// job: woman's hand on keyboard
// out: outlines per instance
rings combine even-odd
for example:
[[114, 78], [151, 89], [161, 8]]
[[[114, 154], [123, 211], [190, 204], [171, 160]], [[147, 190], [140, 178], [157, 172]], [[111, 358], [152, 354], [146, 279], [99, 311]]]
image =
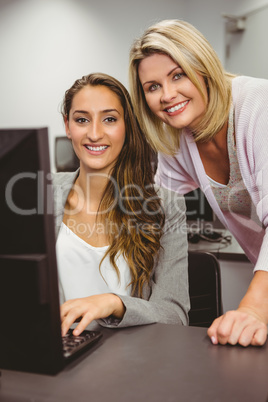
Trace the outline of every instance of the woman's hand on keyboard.
[[108, 293], [106, 294], [95, 295], [83, 298], [69, 300], [62, 305], [61, 308], [62, 335], [64, 336], [73, 323], [80, 321], [77, 326], [73, 332], [74, 335], [79, 335], [92, 321], [97, 319], [106, 318], [111, 315], [117, 318], [122, 319], [125, 312], [125, 307], [123, 303], [119, 297], [113, 294]]

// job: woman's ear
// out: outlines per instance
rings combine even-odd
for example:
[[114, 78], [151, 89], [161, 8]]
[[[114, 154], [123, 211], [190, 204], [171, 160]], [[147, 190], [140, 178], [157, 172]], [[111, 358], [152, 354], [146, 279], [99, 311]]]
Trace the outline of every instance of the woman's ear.
[[67, 116], [64, 117], [64, 122], [66, 135], [70, 140], [71, 138], [69, 126], [68, 116], [67, 118]]

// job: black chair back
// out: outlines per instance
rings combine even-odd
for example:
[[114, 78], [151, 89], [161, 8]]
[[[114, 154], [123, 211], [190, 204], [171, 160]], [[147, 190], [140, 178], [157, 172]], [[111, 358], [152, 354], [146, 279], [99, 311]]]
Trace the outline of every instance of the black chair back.
[[189, 290], [191, 306], [189, 313], [189, 326], [208, 327], [211, 325], [215, 318], [219, 317], [222, 313], [221, 281], [220, 266], [216, 257], [212, 254], [208, 252], [189, 252], [188, 260], [189, 284]]

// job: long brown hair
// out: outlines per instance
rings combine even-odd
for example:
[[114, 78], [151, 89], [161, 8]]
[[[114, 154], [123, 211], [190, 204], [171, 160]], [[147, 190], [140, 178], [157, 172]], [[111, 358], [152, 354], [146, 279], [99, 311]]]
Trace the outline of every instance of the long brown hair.
[[115, 93], [118, 97], [124, 110], [124, 118], [126, 130], [125, 142], [110, 175], [111, 179], [107, 182], [99, 207], [99, 211], [107, 211], [105, 216], [108, 221], [113, 223], [118, 230], [109, 234], [109, 247], [103, 259], [109, 254], [110, 261], [117, 273], [119, 280], [120, 276], [116, 261], [117, 257], [121, 254], [126, 260], [130, 268], [132, 279], [131, 283], [132, 293], [142, 297], [144, 286], [149, 285], [153, 271], [155, 259], [160, 248], [160, 240], [163, 232], [164, 220], [164, 215], [160, 200], [153, 184], [153, 177], [152, 150], [141, 130], [134, 114], [129, 94], [125, 87], [116, 79], [108, 75], [100, 73], [93, 73], [76, 80], [70, 89], [66, 91], [62, 106], [62, 114], [64, 119], [69, 119], [69, 114], [72, 104], [73, 97], [85, 86], [105, 86]]

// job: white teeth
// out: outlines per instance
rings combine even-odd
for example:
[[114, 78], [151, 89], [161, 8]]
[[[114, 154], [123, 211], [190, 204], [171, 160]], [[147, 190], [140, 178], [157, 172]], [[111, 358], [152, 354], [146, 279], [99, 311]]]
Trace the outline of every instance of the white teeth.
[[101, 151], [106, 149], [107, 148], [109, 147], [107, 146], [101, 146], [95, 147], [86, 145], [86, 148], [92, 151]]
[[188, 102], [189, 101], [185, 101], [185, 102], [179, 104], [169, 109], [167, 109], [167, 112], [172, 113], [180, 109], [185, 106]]

